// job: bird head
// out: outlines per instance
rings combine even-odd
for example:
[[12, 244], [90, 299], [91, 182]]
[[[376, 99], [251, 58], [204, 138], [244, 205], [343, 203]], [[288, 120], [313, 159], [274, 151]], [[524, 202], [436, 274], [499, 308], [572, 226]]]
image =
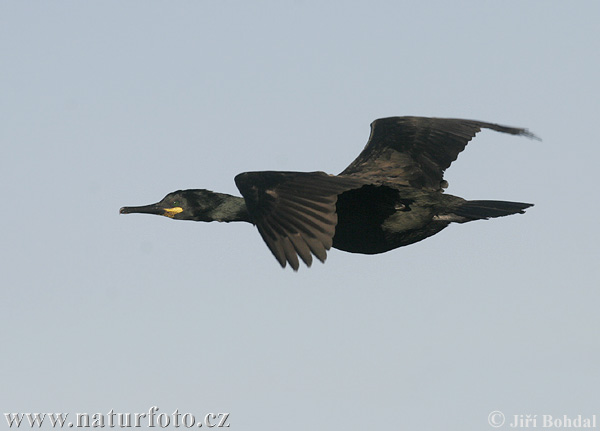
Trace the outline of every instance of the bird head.
[[188, 190], [181, 190], [170, 193], [157, 203], [143, 206], [123, 207], [119, 210], [121, 214], [138, 213], [142, 213], [160, 215], [175, 219], [183, 220], [206, 221], [206, 222], [215, 220], [213, 212], [222, 202], [222, 197], [218, 194], [209, 190], [199, 189], [192, 189]]

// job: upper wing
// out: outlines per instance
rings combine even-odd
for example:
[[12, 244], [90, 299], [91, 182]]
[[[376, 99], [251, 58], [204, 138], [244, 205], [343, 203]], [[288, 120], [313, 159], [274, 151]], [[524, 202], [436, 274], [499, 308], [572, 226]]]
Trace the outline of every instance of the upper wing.
[[248, 211], [264, 240], [280, 264], [285, 268], [286, 260], [295, 271], [299, 266], [298, 256], [310, 267], [313, 253], [323, 263], [326, 258], [326, 251], [331, 248], [337, 222], [336, 205], [338, 194], [351, 189], [358, 188], [365, 184], [363, 180], [352, 178], [344, 178], [328, 175], [322, 172], [286, 172], [265, 171], [241, 173], [235, 177], [235, 182], [245, 200]]
[[371, 133], [367, 144], [361, 153], [341, 174], [356, 177], [368, 177], [372, 180], [386, 181], [440, 191], [443, 183], [443, 173], [458, 156], [472, 138], [483, 128], [516, 135], [523, 135], [531, 138], [540, 139], [525, 129], [509, 127], [490, 123], [470, 120], [417, 117], [392, 117], [375, 120], [371, 125]]

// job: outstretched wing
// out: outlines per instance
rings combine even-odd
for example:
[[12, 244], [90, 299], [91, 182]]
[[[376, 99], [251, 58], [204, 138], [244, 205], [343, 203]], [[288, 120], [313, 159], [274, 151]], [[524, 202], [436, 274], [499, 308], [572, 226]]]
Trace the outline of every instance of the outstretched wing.
[[248, 211], [253, 221], [267, 245], [283, 268], [287, 261], [293, 269], [297, 270], [299, 266], [298, 255], [308, 267], [312, 264], [312, 253], [323, 263], [326, 258], [326, 251], [331, 248], [337, 222], [336, 205], [338, 195], [348, 190], [358, 188], [364, 184], [363, 180], [352, 178], [343, 178], [329, 175], [322, 172], [286, 172], [265, 171], [241, 173], [235, 177], [235, 182], [245, 200]]
[[458, 156], [468, 143], [483, 127], [505, 133], [539, 139], [526, 129], [509, 127], [490, 123], [470, 120], [417, 117], [391, 117], [375, 120], [371, 125], [371, 133], [367, 144], [360, 154], [340, 175], [370, 178], [375, 181], [389, 181], [414, 187], [441, 190], [443, 182], [443, 173]]

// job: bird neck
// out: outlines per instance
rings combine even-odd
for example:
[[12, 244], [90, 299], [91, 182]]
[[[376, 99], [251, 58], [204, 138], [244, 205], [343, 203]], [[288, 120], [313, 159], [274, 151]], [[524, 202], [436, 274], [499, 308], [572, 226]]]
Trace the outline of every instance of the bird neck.
[[220, 197], [222, 198], [220, 203], [211, 211], [211, 216], [215, 221], [224, 222], [233, 222], [235, 221], [252, 222], [246, 206], [244, 198], [219, 193]]

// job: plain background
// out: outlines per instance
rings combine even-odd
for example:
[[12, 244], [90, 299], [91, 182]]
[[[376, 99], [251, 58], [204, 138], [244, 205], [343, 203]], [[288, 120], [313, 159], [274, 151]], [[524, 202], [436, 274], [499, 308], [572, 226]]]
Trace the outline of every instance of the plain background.
[[[209, 412], [230, 412], [231, 430], [491, 429], [487, 414], [498, 409], [505, 414], [600, 415], [600, 306], [598, 157], [600, 3], [592, 1], [422, 2], [372, 1], [195, 1], [1, 1], [0, 6], [1, 271], [2, 283], [0, 404], [2, 412], [146, 412], [155, 404], [161, 413], [188, 412], [199, 418]], [[501, 199], [536, 203], [527, 214], [454, 226], [423, 242], [375, 257], [331, 251], [326, 265], [282, 271], [252, 225], [181, 222], [150, 216], [117, 214], [121, 206], [153, 203], [177, 188], [204, 188], [238, 195], [232, 179], [239, 172], [255, 170], [341, 171], [364, 148], [372, 119], [400, 114], [468, 118], [526, 127], [543, 138], [543, 142], [486, 131], [478, 135], [447, 173], [449, 193], [471, 199]]]

